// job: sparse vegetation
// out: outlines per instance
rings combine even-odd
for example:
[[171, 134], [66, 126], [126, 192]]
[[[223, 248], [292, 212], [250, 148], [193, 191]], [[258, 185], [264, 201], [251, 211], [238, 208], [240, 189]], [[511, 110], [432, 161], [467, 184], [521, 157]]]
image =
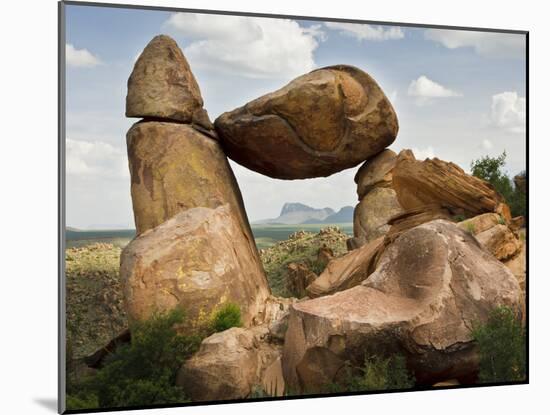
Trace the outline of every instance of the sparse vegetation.
[[184, 313], [180, 308], [170, 312], [155, 314], [150, 320], [133, 324], [131, 329], [132, 339], [130, 343], [118, 347], [115, 353], [107, 357], [103, 366], [95, 375], [73, 384], [69, 385], [67, 404], [69, 409], [90, 409], [93, 404], [99, 407], [114, 407], [177, 403], [185, 402], [186, 398], [183, 390], [175, 385], [176, 373], [185, 359], [189, 357], [198, 349], [201, 339], [197, 336], [185, 336], [177, 334], [175, 327], [183, 321]]
[[211, 327], [214, 332], [219, 332], [224, 331], [232, 327], [239, 327], [242, 325], [241, 318], [241, 313], [240, 309], [238, 305], [233, 303], [228, 303], [223, 305], [220, 309], [215, 312], [212, 319]]
[[465, 215], [461, 214], [460, 214], [453, 216], [453, 221], [459, 223], [457, 222], [461, 222], [465, 220], [466, 220], [466, 219]]
[[474, 223], [470, 222], [469, 221], [466, 225], [466, 229], [470, 234], [475, 235], [475, 227]]
[[488, 321], [484, 324], [477, 324], [474, 328], [472, 334], [479, 349], [480, 361], [479, 382], [486, 383], [521, 381], [525, 379], [526, 373], [526, 333], [514, 311], [508, 307], [498, 307], [491, 311]]
[[322, 229], [317, 233], [307, 232], [302, 230], [294, 233], [287, 240], [279, 242], [270, 248], [266, 249], [260, 250], [260, 256], [271, 288], [274, 295], [278, 296], [287, 297], [291, 296], [287, 289], [285, 279], [287, 271], [287, 267], [291, 262], [300, 263], [304, 263], [312, 271], [318, 275], [324, 270], [325, 264], [320, 263], [317, 259], [319, 248], [324, 245], [332, 249], [335, 256], [340, 256], [347, 252], [346, 243], [348, 236], [337, 227], [327, 227]]
[[486, 156], [476, 160], [471, 163], [471, 170], [473, 175], [487, 181], [492, 184], [496, 191], [502, 195], [509, 206], [513, 216], [527, 216], [526, 205], [526, 195], [522, 189], [514, 185], [513, 181], [503, 169], [506, 158], [505, 150], [499, 157], [492, 157]]
[[406, 389], [414, 387], [414, 378], [409, 372], [406, 366], [406, 358], [398, 353], [387, 358], [377, 356], [373, 356], [365, 359], [364, 366], [360, 368], [361, 374], [352, 378], [349, 386], [349, 390], [362, 391]]

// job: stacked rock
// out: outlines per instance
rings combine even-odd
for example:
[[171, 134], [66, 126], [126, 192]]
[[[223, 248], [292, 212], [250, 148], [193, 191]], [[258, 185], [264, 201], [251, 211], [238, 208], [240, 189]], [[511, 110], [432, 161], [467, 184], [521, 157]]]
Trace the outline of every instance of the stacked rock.
[[244, 325], [249, 325], [262, 308], [270, 292], [259, 258], [237, 183], [205, 110], [198, 85], [183, 54], [173, 39], [162, 35], [154, 38], [146, 47], [136, 62], [128, 83], [126, 116], [144, 118], [132, 126], [126, 135], [131, 181], [131, 191], [137, 236], [124, 250], [121, 257], [121, 271], [128, 314], [131, 319], [147, 319], [155, 312], [168, 310], [180, 305], [186, 312], [185, 328], [200, 329], [214, 310], [225, 302], [234, 302], [240, 306]]
[[378, 238], [386, 233], [389, 229], [388, 221], [394, 216], [400, 214], [402, 210], [393, 187], [392, 172], [397, 160], [397, 156], [392, 150], [386, 149], [365, 162], [359, 169], [354, 179], [357, 184], [357, 193], [360, 203], [355, 207], [353, 228], [355, 236], [347, 241], [348, 250], [356, 249], [365, 244]]

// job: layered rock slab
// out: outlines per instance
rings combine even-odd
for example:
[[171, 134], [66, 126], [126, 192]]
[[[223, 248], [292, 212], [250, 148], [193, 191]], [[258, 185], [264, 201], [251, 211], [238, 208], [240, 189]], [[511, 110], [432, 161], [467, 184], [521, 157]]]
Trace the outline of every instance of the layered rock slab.
[[218, 142], [197, 131], [189, 125], [167, 122], [147, 121], [134, 124], [127, 133], [127, 144], [131, 183], [131, 192], [136, 228], [138, 235], [161, 224], [179, 212], [190, 208], [199, 207], [216, 208], [228, 203], [245, 231], [251, 245], [254, 244], [252, 235], [237, 182], [225, 155]]
[[230, 302], [239, 304], [243, 323], [247, 327], [264, 312], [266, 300], [270, 291], [255, 249], [239, 219], [238, 214], [228, 203], [213, 209], [202, 207], [192, 208], [177, 214], [162, 224], [139, 235], [126, 246], [121, 255], [121, 275], [127, 312], [130, 319], [142, 320], [147, 319], [156, 311], [167, 311], [179, 306], [185, 310], [186, 318], [181, 328], [185, 332], [198, 332], [204, 328], [215, 311], [225, 303]]
[[156, 118], [187, 123], [193, 123], [212, 130], [212, 126], [204, 109], [200, 89], [185, 57], [175, 41], [167, 35], [160, 35], [153, 38], [145, 48], [135, 63], [133, 70], [128, 80], [128, 90], [126, 100], [126, 117]]
[[395, 140], [398, 130], [397, 117], [390, 103], [379, 86], [368, 74], [357, 68], [345, 65], [337, 65], [316, 70], [295, 79], [283, 88], [263, 96], [217, 118], [215, 122], [215, 128], [229, 158], [250, 169], [274, 178], [285, 179], [299, 179], [328, 176], [339, 171], [352, 167], [380, 152]]
[[397, 162], [393, 170], [393, 187], [396, 192], [399, 203], [406, 210], [422, 208], [427, 205], [437, 205], [450, 209], [453, 214], [462, 214], [466, 216], [474, 216], [482, 213], [491, 212], [501, 213], [507, 220], [509, 216], [509, 211], [504, 203], [502, 196], [498, 194], [490, 184], [481, 179], [467, 174], [458, 166], [451, 162], [446, 162], [435, 158], [422, 161], [416, 160], [411, 150], [404, 150], [399, 154]]
[[493, 308], [500, 305], [511, 307], [519, 313], [521, 309], [522, 297], [517, 280], [509, 270], [479, 245], [473, 236], [444, 220], [435, 220], [404, 232], [386, 249], [380, 258], [377, 269], [359, 286], [331, 295], [294, 304], [290, 309], [289, 324], [283, 351], [283, 371], [287, 385], [294, 390], [322, 391], [328, 384], [337, 380], [348, 362], [358, 367], [363, 364], [366, 350], [376, 345], [375, 352], [381, 355], [401, 353], [406, 356], [408, 365], [414, 372], [418, 384], [431, 384], [451, 378], [462, 378], [474, 375], [478, 368], [477, 356], [470, 331], [475, 321], [485, 321]]

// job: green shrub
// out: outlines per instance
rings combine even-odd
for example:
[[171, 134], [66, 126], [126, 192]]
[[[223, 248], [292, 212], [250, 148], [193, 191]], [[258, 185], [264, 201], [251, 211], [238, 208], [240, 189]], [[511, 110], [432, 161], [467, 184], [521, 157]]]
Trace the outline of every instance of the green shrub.
[[503, 216], [499, 216], [498, 223], [502, 225], [506, 225], [506, 222]]
[[473, 235], [475, 234], [475, 227], [474, 223], [470, 222], [466, 224], [467, 232], [468, 232]]
[[526, 352], [525, 331], [513, 310], [507, 307], [496, 307], [490, 314], [488, 321], [484, 324], [475, 324], [472, 334], [479, 349], [480, 361], [479, 382], [507, 382], [524, 380], [526, 373]]
[[365, 359], [364, 366], [360, 368], [361, 375], [352, 377], [349, 384], [349, 390], [358, 391], [384, 390], [399, 389], [405, 389], [413, 387], [415, 383], [414, 376], [410, 374], [406, 366], [406, 358], [398, 353], [387, 358], [375, 356]]
[[97, 407], [111, 407], [136, 406], [185, 402], [187, 398], [179, 387], [175, 386], [176, 374], [184, 360], [191, 356], [199, 347], [201, 340], [198, 336], [186, 336], [178, 335], [175, 327], [183, 321], [184, 314], [180, 308], [169, 312], [154, 314], [150, 320], [131, 324], [132, 339], [130, 343], [118, 347], [114, 353], [106, 358], [104, 365], [93, 378], [82, 381], [80, 385], [71, 385], [76, 392], [67, 399], [68, 409], [81, 409]]
[[472, 161], [471, 166], [472, 175], [482, 179], [492, 184], [496, 191], [502, 195], [509, 206], [513, 216], [527, 216], [526, 205], [526, 194], [519, 188], [515, 186], [509, 176], [502, 170], [505, 164], [506, 152], [504, 151], [500, 156], [492, 158], [488, 156]]
[[238, 305], [233, 303], [227, 303], [214, 313], [212, 320], [211, 326], [213, 331], [220, 332], [228, 329], [232, 327], [239, 327], [242, 325], [241, 318], [241, 314], [240, 309]]
[[454, 216], [453, 219], [454, 222], [461, 222], [465, 220], [466, 220], [466, 219], [465, 215], [461, 214], [458, 214]]

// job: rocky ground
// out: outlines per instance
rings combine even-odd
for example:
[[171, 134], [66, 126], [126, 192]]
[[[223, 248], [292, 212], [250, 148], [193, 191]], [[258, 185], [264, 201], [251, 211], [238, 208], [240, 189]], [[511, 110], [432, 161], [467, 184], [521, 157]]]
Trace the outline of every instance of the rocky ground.
[[319, 262], [318, 255], [320, 248], [325, 247], [330, 249], [335, 257], [341, 256], [347, 252], [346, 243], [348, 236], [337, 227], [327, 227], [322, 229], [319, 233], [315, 233], [303, 231], [298, 231], [291, 235], [288, 240], [282, 241], [267, 249], [260, 249], [260, 256], [271, 290], [275, 296], [289, 297], [292, 293], [289, 292], [287, 285], [288, 266], [293, 263], [306, 265], [308, 269], [318, 275], [323, 271], [326, 264]]
[[93, 244], [85, 247], [66, 249], [66, 280], [67, 330], [68, 352], [71, 358], [76, 359], [90, 355], [105, 345], [127, 327], [126, 315], [123, 306], [123, 300], [119, 275], [120, 248], [110, 244]]

